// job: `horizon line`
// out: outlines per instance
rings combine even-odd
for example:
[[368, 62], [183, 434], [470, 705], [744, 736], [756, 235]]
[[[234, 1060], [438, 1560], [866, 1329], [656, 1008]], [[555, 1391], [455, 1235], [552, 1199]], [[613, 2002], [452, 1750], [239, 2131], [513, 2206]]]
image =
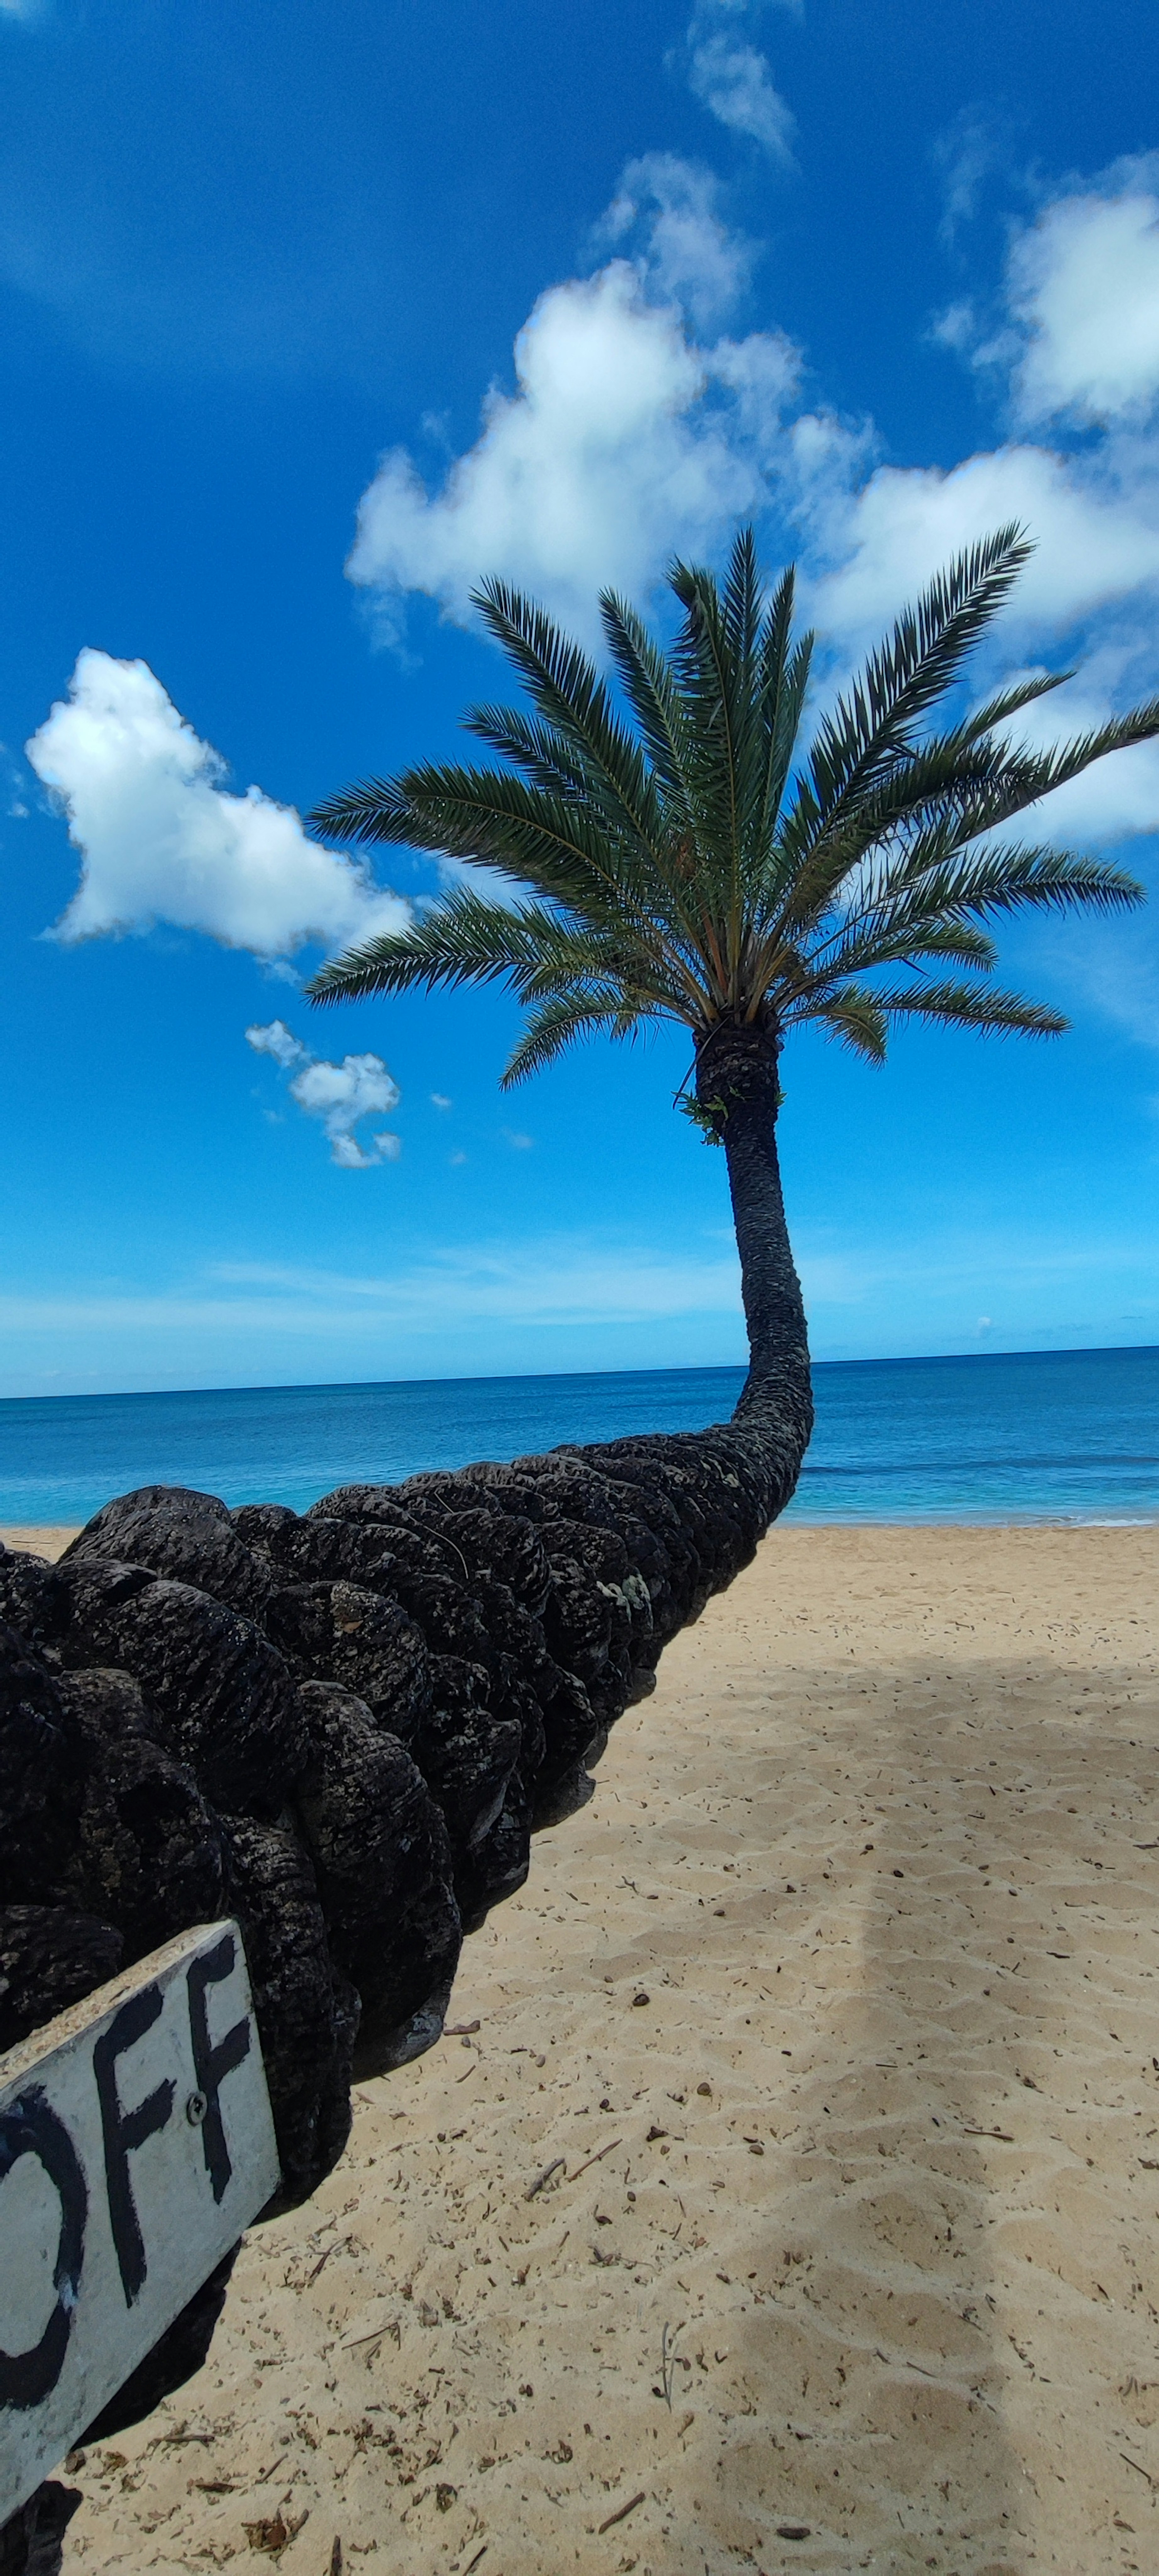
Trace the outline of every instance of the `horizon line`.
[[[547, 1384], [555, 1382], [650, 1377], [717, 1377], [730, 1374], [742, 1379], [749, 1373], [746, 1360], [662, 1367], [615, 1369], [568, 1369], [380, 1379], [296, 1380], [184, 1387], [132, 1388], [0, 1395], [0, 1404], [147, 1401], [208, 1395], [357, 1392], [386, 1389]], [[812, 1370], [887, 1369], [1017, 1360], [1048, 1361], [1141, 1354], [1159, 1354], [1159, 1342], [1068, 1346], [1056, 1349], [985, 1349], [809, 1361]]]

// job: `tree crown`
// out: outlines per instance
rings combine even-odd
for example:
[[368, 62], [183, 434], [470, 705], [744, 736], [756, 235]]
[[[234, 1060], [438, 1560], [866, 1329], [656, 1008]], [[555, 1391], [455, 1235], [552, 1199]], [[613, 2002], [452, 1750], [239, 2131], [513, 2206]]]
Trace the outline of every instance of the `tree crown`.
[[737, 535], [723, 588], [707, 570], [677, 562], [668, 577], [682, 613], [671, 647], [662, 649], [627, 602], [605, 592], [599, 610], [620, 702], [591, 660], [533, 602], [496, 580], [475, 595], [482, 618], [525, 686], [527, 704], [475, 706], [463, 721], [504, 765], [420, 764], [392, 780], [367, 779], [320, 805], [310, 820], [322, 835], [345, 842], [402, 844], [497, 871], [505, 882], [494, 898], [458, 883], [402, 931], [377, 937], [324, 966], [307, 989], [314, 1002], [503, 978], [528, 1015], [502, 1080], [513, 1085], [595, 1030], [623, 1039], [658, 1018], [685, 1024], [697, 1053], [722, 1022], [760, 1028], [777, 1042], [792, 1026], [815, 1020], [860, 1055], [881, 1060], [891, 1023], [912, 1018], [991, 1031], [1049, 1035], [1067, 1026], [1061, 1013], [987, 983], [997, 955], [987, 924], [1022, 906], [1127, 907], [1143, 897], [1130, 875], [1093, 857], [1008, 833], [1012, 821], [1106, 753], [1159, 734], [1159, 700], [1048, 751], [1011, 741], [1011, 721], [1071, 673], [1026, 678], [953, 723], [943, 707], [1031, 551], [1023, 532], [1010, 525], [962, 554], [903, 616], [801, 748], [814, 637], [794, 632], [794, 570], [763, 596], [751, 529]]

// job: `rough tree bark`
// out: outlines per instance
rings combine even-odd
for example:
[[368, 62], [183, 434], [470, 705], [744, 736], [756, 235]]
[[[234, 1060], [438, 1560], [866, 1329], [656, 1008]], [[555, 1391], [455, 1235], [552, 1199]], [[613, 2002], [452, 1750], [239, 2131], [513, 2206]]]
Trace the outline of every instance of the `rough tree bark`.
[[806, 1317], [786, 1221], [775, 1130], [781, 1101], [778, 1036], [769, 1026], [723, 1022], [716, 1027], [698, 1050], [696, 1069], [697, 1102], [718, 1133], [725, 1151], [742, 1279], [742, 1292], [750, 1352], [749, 1375], [732, 1419], [773, 1449], [783, 1471], [795, 1484], [812, 1429], [813, 1409]]

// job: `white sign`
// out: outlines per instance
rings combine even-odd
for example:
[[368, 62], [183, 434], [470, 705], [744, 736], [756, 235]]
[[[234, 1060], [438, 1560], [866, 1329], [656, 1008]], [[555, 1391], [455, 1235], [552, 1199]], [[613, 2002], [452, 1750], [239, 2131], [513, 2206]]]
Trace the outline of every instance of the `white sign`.
[[237, 1924], [224, 1920], [180, 1935], [0, 2058], [0, 2526], [22, 2504], [119, 2388], [275, 2190], [280, 2170], [241, 1937]]

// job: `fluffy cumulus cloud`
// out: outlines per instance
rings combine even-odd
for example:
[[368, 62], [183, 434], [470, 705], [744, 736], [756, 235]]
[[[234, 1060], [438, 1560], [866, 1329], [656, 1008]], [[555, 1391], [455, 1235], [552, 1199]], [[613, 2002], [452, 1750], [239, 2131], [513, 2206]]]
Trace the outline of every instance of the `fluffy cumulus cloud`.
[[[753, 247], [729, 232], [711, 176], [667, 154], [629, 164], [598, 239], [615, 253], [594, 275], [553, 286], [538, 302], [516, 343], [516, 390], [490, 394], [479, 439], [430, 493], [405, 451], [388, 456], [363, 503], [351, 575], [397, 603], [409, 589], [424, 592], [462, 619], [472, 587], [489, 571], [521, 583], [590, 637], [596, 589], [609, 582], [643, 599], [674, 551], [718, 555], [738, 517], [762, 518], [768, 555], [798, 552], [809, 612], [821, 628], [835, 670], [847, 667], [948, 558], [1009, 519], [1024, 523], [1038, 547], [994, 642], [993, 664], [1026, 666], [1073, 652], [1084, 664], [1083, 681], [1024, 720], [1041, 743], [1159, 688], [1159, 439], [1147, 411], [1159, 387], [1159, 204], [1142, 163], [1060, 197], [1012, 239], [998, 313], [982, 328], [971, 305], [959, 305], [940, 336], [1007, 394], [1015, 430], [950, 467], [881, 463], [873, 430], [798, 402], [799, 355], [776, 330], [730, 338], [721, 323], [752, 275]], [[1159, 828], [1159, 756], [1149, 746], [1093, 773], [1059, 798], [1050, 825], [1086, 841], [1123, 839]], [[693, 23], [737, 36], [745, 13], [715, 0]], [[964, 220], [984, 155], [974, 136], [970, 171], [957, 173], [955, 213]]]
[[984, 329], [969, 301], [955, 304], [937, 325], [937, 337], [1008, 392], [1010, 412], [1021, 433], [946, 469], [880, 466], [865, 473], [864, 446], [835, 423], [803, 418], [790, 427], [792, 507], [807, 537], [817, 578], [814, 606], [825, 630], [848, 648], [860, 647], [940, 563], [995, 525], [1012, 518], [1024, 523], [1038, 547], [1005, 625], [1017, 649], [1033, 636], [1045, 644], [1076, 628], [1099, 650], [1114, 637], [1124, 686], [1149, 686], [1159, 565], [1159, 441], [1148, 419], [1159, 393], [1159, 198], [1145, 185], [1147, 165], [1137, 164], [1050, 203], [1011, 242], [998, 315]]
[[289, 1093], [304, 1113], [320, 1120], [330, 1145], [332, 1162], [342, 1168], [364, 1170], [397, 1158], [402, 1148], [397, 1134], [379, 1130], [363, 1141], [354, 1131], [368, 1118], [389, 1114], [399, 1104], [399, 1090], [381, 1058], [371, 1053], [346, 1056], [340, 1064], [316, 1058], [279, 1018], [271, 1023], [247, 1027], [246, 1039], [256, 1053], [268, 1055], [283, 1073], [290, 1075]]
[[1146, 415], [1159, 393], [1159, 198], [1136, 166], [1111, 193], [1072, 194], [1056, 202], [1013, 245], [1008, 292], [1012, 319], [1026, 341], [1014, 375], [1018, 409], [1028, 423], [1069, 415], [1084, 423], [1103, 423]]
[[708, 327], [726, 313], [749, 281], [753, 259], [753, 246], [726, 225], [719, 212], [720, 185], [712, 173], [673, 154], [651, 153], [626, 165], [616, 195], [596, 231], [597, 243], [628, 247], [637, 260], [638, 272], [654, 302], [683, 307], [697, 327]]
[[224, 763], [181, 716], [148, 665], [86, 648], [78, 657], [67, 700], [56, 704], [26, 749], [33, 769], [67, 814], [71, 838], [82, 854], [81, 881], [53, 935], [67, 943], [112, 933], [144, 932], [160, 922], [202, 933], [263, 958], [285, 958], [307, 941], [334, 951], [377, 931], [398, 928], [409, 916], [405, 903], [377, 887], [364, 869], [310, 841], [297, 813], [253, 787], [240, 796], [223, 787]]
[[491, 391], [477, 443], [453, 465], [440, 491], [430, 494], [406, 450], [387, 454], [361, 504], [349, 576], [390, 604], [410, 590], [428, 594], [454, 618], [467, 619], [471, 591], [486, 574], [497, 574], [532, 590], [572, 625], [591, 633], [595, 593], [606, 584], [640, 595], [650, 588], [674, 551], [712, 549], [735, 521], [765, 501], [764, 452], [796, 377], [796, 353], [779, 333], [701, 342], [688, 327], [687, 308], [737, 278], [742, 254], [731, 251], [704, 185], [667, 155], [662, 164], [633, 165], [610, 219], [624, 228], [651, 208], [647, 242], [637, 259], [615, 258], [593, 276], [553, 286], [540, 298], [515, 343], [516, 392]]
[[1038, 549], [1015, 597], [1016, 623], [1058, 632], [1159, 578], [1159, 479], [1148, 461], [1136, 460], [1130, 474], [1119, 474], [1105, 457], [1074, 459], [1036, 446], [1012, 444], [976, 454], [952, 469], [879, 467], [864, 481], [858, 480], [859, 449], [846, 458], [839, 431], [817, 441], [814, 422], [805, 421], [794, 432], [796, 507], [819, 563], [830, 565], [818, 578], [814, 607], [827, 634], [860, 647], [945, 562], [965, 546], [1011, 518], [1026, 524]]
[[795, 122], [789, 107], [775, 87], [767, 57], [745, 36], [744, 19], [751, 13], [748, 0], [700, 0], [688, 29], [689, 79], [694, 95], [723, 125], [757, 143], [775, 161], [787, 166], [792, 163]]

